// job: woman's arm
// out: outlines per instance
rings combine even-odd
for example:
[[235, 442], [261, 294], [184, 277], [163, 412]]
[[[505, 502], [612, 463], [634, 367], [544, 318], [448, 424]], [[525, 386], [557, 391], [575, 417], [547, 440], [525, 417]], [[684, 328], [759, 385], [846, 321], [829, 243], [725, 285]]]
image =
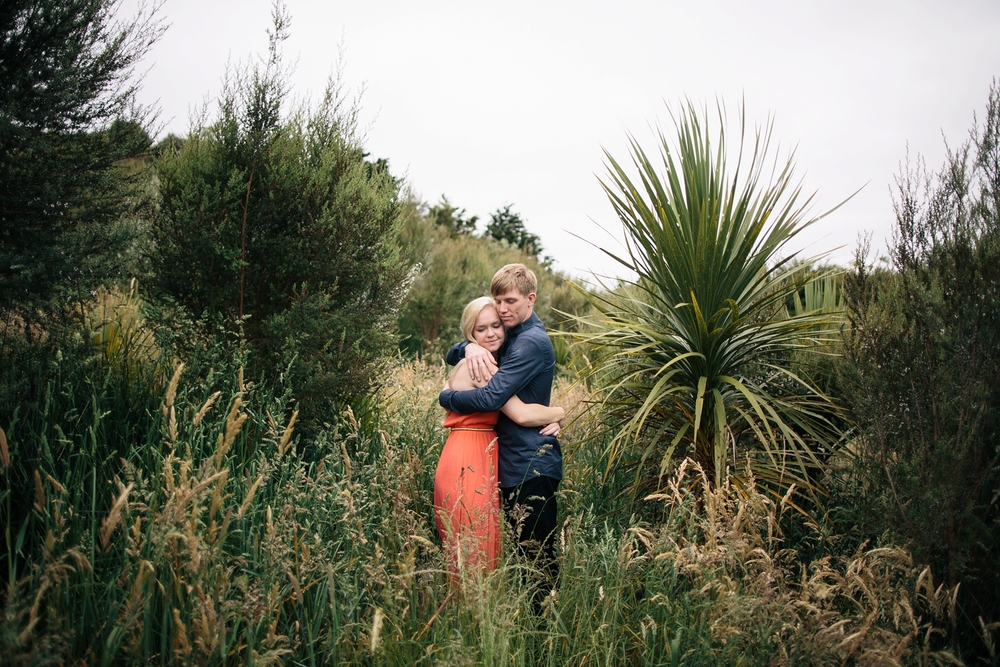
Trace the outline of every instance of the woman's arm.
[[539, 427], [556, 422], [560, 422], [565, 419], [566, 413], [562, 407], [551, 407], [536, 403], [526, 404], [517, 396], [513, 396], [501, 409], [510, 419], [521, 426], [530, 427]]
[[[526, 427], [543, 426], [564, 420], [566, 415], [565, 409], [558, 407], [551, 407], [533, 403], [528, 405], [514, 395], [501, 409], [511, 420], [520, 425]], [[485, 385], [485, 382], [476, 382], [472, 379], [468, 364], [463, 360], [456, 366], [449, 379], [448, 386], [455, 391], [460, 391], [477, 388]]]

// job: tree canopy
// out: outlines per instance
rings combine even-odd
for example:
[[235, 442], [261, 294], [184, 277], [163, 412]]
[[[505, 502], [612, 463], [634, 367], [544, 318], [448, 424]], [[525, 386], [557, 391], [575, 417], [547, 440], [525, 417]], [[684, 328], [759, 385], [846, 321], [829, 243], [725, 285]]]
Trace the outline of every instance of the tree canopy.
[[508, 204], [491, 214], [489, 222], [484, 233], [484, 237], [506, 242], [530, 256], [535, 257], [539, 256], [542, 250], [539, 237], [527, 230], [524, 222], [520, 215], [512, 210], [512, 205]]
[[443, 194], [440, 203], [428, 208], [428, 215], [435, 224], [446, 229], [452, 237], [474, 234], [478, 216], [466, 217], [466, 211], [451, 204]]
[[[441, 209], [451, 210], [453, 218], [464, 219], [464, 209], [458, 209], [442, 196], [442, 205], [430, 207], [411, 201], [401, 227], [400, 238], [404, 254], [414, 271], [408, 295], [399, 313], [400, 348], [410, 353], [437, 354], [462, 338], [458, 322], [463, 308], [471, 299], [488, 294], [491, 279], [496, 269], [505, 264], [516, 262], [525, 263], [533, 269], [539, 281], [535, 311], [550, 330], [575, 327], [573, 316], [582, 314], [588, 308], [583, 291], [571, 283], [571, 279], [514, 244], [500, 242], [488, 235], [480, 236], [470, 233], [453, 234], [453, 226], [441, 223]], [[560, 363], [567, 358], [564, 342], [556, 338], [555, 342]], [[523, 233], [535, 237], [524, 229], [519, 217], [514, 214]]]
[[177, 151], [166, 151], [159, 164], [160, 198], [151, 220], [151, 260], [153, 294], [167, 304], [160, 321], [171, 333], [170, 345], [190, 357], [226, 339], [245, 345], [250, 376], [274, 379], [284, 374], [309, 415], [317, 420], [339, 401], [360, 398], [370, 389], [374, 369], [396, 344], [395, 317], [407, 273], [399, 257], [396, 229], [402, 209], [399, 181], [390, 174], [385, 161], [368, 161], [355, 131], [356, 108], [345, 104], [337, 79], [332, 79], [321, 102], [313, 108], [302, 106], [287, 110], [286, 70], [279, 47], [287, 34], [287, 16], [277, 11], [267, 62], [240, 70], [226, 81], [216, 121], [195, 128]]
[[145, 126], [148, 116], [134, 104], [136, 88], [135, 67], [164, 29], [153, 9], [121, 20], [115, 0], [13, 0], [0, 5], [0, 131], [0, 311], [16, 308], [31, 317], [68, 284], [79, 290], [117, 273], [121, 253], [134, 236], [122, 220], [129, 204], [128, 173], [119, 168], [120, 160], [142, 154], [150, 145]]

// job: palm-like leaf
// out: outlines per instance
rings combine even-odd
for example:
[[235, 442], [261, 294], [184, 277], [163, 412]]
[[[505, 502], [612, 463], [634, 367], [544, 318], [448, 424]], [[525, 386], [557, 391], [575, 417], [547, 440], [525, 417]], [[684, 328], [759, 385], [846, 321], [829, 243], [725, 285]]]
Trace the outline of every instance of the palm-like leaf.
[[690, 103], [674, 119], [677, 130], [675, 146], [659, 132], [659, 165], [631, 138], [631, 162], [639, 176], [633, 177], [607, 152], [609, 178], [603, 186], [626, 230], [627, 252], [623, 257], [604, 250], [639, 277], [633, 282], [591, 298], [599, 314], [588, 321], [590, 333], [580, 336], [591, 356], [591, 370], [603, 392], [602, 412], [617, 420], [618, 433], [606, 452], [609, 466], [619, 463], [626, 448], [636, 452], [642, 466], [659, 460], [661, 474], [680, 453], [691, 454], [720, 485], [733, 458], [749, 457], [755, 477], [780, 493], [792, 483], [816, 492], [815, 472], [840, 438], [831, 418], [837, 407], [787, 364], [791, 351], [835, 334], [836, 317], [824, 312], [788, 314], [786, 306], [801, 286], [803, 273], [792, 266], [793, 254], [780, 258], [790, 239], [820, 218], [806, 216], [811, 197], [803, 199], [798, 184], [792, 184], [792, 158], [783, 163], [768, 158], [771, 125], [757, 132], [746, 156], [745, 124], [735, 170], [727, 173], [722, 111], [716, 147], [706, 123]]

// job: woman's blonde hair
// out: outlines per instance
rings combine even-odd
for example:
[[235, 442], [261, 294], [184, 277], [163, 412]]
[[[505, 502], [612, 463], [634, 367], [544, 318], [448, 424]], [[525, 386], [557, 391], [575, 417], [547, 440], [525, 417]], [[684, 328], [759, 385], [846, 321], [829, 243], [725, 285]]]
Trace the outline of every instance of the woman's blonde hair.
[[461, 330], [467, 341], [475, 343], [472, 333], [479, 316], [482, 311], [488, 307], [496, 308], [496, 304], [493, 298], [489, 296], [485, 296], [474, 299], [464, 309], [460, 322]]

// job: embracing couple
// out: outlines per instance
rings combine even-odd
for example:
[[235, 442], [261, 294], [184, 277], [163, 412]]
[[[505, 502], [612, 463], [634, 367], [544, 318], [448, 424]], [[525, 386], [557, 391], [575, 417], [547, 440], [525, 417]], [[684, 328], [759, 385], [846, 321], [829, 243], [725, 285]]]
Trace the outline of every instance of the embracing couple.
[[438, 401], [448, 412], [444, 425], [452, 430], [442, 451], [435, 478], [434, 504], [437, 526], [455, 572], [471, 567], [494, 569], [499, 554], [501, 505], [519, 553], [535, 564], [547, 580], [544, 587], [553, 588], [557, 573], [554, 544], [557, 521], [556, 492], [562, 476], [562, 453], [557, 437], [566, 414], [561, 407], [548, 407], [555, 368], [554, 350], [543, 325], [533, 311], [537, 286], [535, 274], [522, 264], [509, 264], [498, 270], [491, 281], [491, 296], [478, 298], [466, 306], [460, 324], [466, 340], [449, 350], [447, 361], [456, 367]]

